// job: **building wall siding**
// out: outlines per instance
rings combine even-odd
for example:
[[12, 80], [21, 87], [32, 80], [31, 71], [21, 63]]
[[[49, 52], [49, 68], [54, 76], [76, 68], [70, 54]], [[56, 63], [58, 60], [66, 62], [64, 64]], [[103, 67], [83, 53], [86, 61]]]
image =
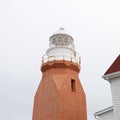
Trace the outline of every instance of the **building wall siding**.
[[120, 78], [116, 78], [113, 80], [111, 80], [111, 86], [112, 96], [114, 108], [114, 112], [115, 120], [120, 120]]

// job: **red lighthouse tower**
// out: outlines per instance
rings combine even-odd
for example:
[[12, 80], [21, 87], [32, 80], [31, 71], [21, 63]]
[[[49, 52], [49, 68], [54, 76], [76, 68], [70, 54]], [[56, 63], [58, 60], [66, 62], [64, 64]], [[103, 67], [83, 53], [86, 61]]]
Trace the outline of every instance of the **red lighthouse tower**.
[[43, 62], [41, 68], [42, 74], [42, 78], [34, 99], [34, 103], [33, 116], [32, 120], [87, 120], [86, 105], [86, 99], [84, 91], [78, 76], [80, 71], [80, 58], [76, 53], [74, 45], [74, 41], [73, 39], [69, 34], [65, 33], [63, 28], [61, 29], [60, 29], [58, 33], [52, 35], [49, 40], [50, 41], [50, 45], [47, 51], [46, 52], [45, 56], [43, 56], [42, 61]]

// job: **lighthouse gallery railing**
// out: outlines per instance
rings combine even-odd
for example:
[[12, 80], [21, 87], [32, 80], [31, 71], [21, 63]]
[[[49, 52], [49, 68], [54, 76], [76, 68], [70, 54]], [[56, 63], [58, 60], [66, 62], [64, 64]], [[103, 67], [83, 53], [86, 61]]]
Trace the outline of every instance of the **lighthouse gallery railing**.
[[42, 63], [45, 63], [49, 61], [62, 60], [70, 61], [76, 63], [80, 65], [81, 61], [80, 55], [78, 53], [75, 55], [64, 55], [66, 54], [55, 56], [50, 56], [46, 54], [42, 57]]

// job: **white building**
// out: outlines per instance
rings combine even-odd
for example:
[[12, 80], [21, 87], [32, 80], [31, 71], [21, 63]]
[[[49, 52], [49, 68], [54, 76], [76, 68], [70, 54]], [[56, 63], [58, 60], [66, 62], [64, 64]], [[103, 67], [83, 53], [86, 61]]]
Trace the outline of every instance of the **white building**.
[[110, 67], [105, 73], [103, 76], [103, 78], [109, 82], [110, 83], [112, 96], [113, 106], [100, 111], [96, 112], [94, 115], [97, 120], [120, 120], [120, 54]]

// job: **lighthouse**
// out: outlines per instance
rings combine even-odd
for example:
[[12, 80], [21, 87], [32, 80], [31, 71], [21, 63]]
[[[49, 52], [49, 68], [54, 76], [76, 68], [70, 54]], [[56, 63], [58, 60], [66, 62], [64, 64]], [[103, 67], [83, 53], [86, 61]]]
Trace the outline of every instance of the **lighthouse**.
[[84, 90], [80, 81], [79, 76], [81, 60], [79, 54], [77, 54], [72, 36], [65, 32], [63, 28], [60, 28], [59, 31], [52, 35], [49, 39], [49, 47], [46, 52], [44, 56], [43, 54], [41, 68], [42, 76], [41, 80], [34, 98], [34, 104], [32, 120], [87, 120], [86, 103], [86, 98]]

